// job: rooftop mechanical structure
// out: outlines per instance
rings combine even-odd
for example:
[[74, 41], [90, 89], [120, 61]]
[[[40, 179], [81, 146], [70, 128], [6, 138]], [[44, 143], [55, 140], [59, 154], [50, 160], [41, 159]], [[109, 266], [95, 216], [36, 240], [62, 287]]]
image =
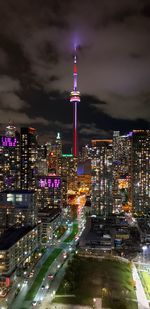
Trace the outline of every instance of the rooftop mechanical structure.
[[73, 153], [74, 157], [77, 157], [78, 155], [78, 134], [77, 130], [78, 124], [78, 104], [80, 101], [80, 93], [77, 88], [78, 88], [77, 85], [78, 74], [77, 69], [77, 49], [76, 45], [74, 49], [73, 64], [74, 62], [73, 71], [73, 91], [71, 91], [70, 96], [70, 101], [73, 105]]

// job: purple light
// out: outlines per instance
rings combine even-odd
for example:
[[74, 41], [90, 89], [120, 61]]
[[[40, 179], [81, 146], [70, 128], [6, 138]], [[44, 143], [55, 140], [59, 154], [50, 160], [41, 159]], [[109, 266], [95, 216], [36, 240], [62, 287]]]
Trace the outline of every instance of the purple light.
[[49, 177], [44, 177], [46, 178], [42, 178], [39, 180], [39, 184], [40, 188], [48, 188], [46, 187], [51, 188], [60, 188], [61, 181], [60, 178], [56, 177], [51, 178]]
[[127, 137], [132, 137], [133, 133], [134, 132], [129, 132], [127, 135]]
[[5, 177], [5, 183], [9, 188], [11, 186], [14, 180], [14, 177], [12, 176], [7, 176], [9, 177]]
[[17, 144], [17, 139], [13, 137], [8, 137], [4, 136], [2, 137], [1, 138], [1, 146], [6, 147], [15, 147]]

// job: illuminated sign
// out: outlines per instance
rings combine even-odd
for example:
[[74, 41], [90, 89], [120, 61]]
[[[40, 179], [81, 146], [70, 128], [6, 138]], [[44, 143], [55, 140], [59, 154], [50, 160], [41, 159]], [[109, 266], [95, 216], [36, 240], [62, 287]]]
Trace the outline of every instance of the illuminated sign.
[[10, 278], [8, 277], [6, 277], [6, 287], [9, 287], [10, 285]]
[[53, 189], [58, 188], [60, 188], [61, 182], [61, 181], [60, 177], [43, 177], [45, 178], [40, 178], [39, 180], [39, 184], [40, 188], [47, 188], [45, 187], [51, 188], [55, 188]]
[[14, 137], [10, 137], [2, 136], [0, 139], [0, 146], [5, 147], [15, 147], [17, 144], [17, 139]]
[[73, 157], [73, 154], [62, 154], [62, 157]]

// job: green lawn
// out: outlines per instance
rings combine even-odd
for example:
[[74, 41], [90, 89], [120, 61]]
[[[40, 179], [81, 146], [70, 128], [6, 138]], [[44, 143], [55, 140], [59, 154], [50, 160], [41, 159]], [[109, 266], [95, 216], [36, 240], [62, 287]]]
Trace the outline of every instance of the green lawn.
[[72, 262], [70, 263], [66, 274], [63, 281], [58, 290], [56, 294], [72, 294], [76, 297], [68, 298], [55, 298], [54, 302], [70, 303], [74, 303], [84, 305], [93, 305], [93, 298], [102, 297], [103, 305], [104, 308], [108, 307], [114, 309], [137, 309], [136, 297], [133, 285], [132, 273], [130, 264], [113, 260], [100, 260], [92, 258], [88, 258], [76, 256]]
[[78, 232], [78, 224], [76, 223], [73, 224], [73, 229], [71, 233], [64, 241], [66, 243], [71, 242], [75, 237]]
[[146, 271], [140, 271], [140, 276], [142, 283], [143, 286], [148, 299], [150, 299], [150, 274]]
[[61, 253], [62, 249], [55, 249], [52, 253], [46, 260], [42, 266], [40, 270], [31, 287], [26, 296], [25, 300], [30, 301], [32, 301], [36, 295], [37, 292], [39, 288], [42, 283], [43, 279], [45, 276], [50, 266], [57, 256]]

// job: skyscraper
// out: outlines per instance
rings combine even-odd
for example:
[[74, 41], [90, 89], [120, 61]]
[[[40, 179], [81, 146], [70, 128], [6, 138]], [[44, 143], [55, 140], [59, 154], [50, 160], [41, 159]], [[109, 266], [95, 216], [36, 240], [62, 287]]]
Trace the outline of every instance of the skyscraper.
[[61, 173], [60, 159], [62, 154], [62, 141], [60, 133], [58, 132], [55, 139], [51, 144], [49, 148], [49, 152], [48, 150], [47, 155], [48, 165], [49, 173], [54, 173], [58, 175], [62, 174]]
[[132, 175], [131, 173], [132, 179], [132, 195], [133, 211], [139, 213], [148, 213], [150, 210], [150, 131], [142, 130], [134, 130], [132, 134]]
[[150, 167], [150, 132], [146, 130], [134, 130], [126, 135], [121, 136], [119, 132], [114, 132], [113, 141], [113, 211], [119, 210], [132, 211], [138, 213], [145, 213], [149, 212], [150, 198], [150, 177], [149, 173]]
[[60, 209], [61, 207], [61, 177], [59, 176], [53, 175], [41, 176], [39, 175], [37, 179], [37, 185], [36, 183], [37, 189], [37, 205], [38, 209], [43, 209], [47, 207], [48, 208], [54, 209], [55, 208]]
[[113, 205], [113, 211], [115, 212], [119, 212], [125, 210], [131, 210], [131, 156], [131, 149], [132, 139], [131, 141], [132, 132], [126, 135], [120, 135], [120, 131], [114, 131], [113, 138], [113, 179], [112, 183]]
[[21, 142], [20, 140], [21, 152], [21, 189], [26, 190], [31, 190], [35, 189], [35, 183], [36, 169], [37, 151], [37, 147], [36, 130], [33, 128], [29, 128], [21, 128]]
[[92, 177], [91, 180], [92, 184], [91, 193], [91, 204], [93, 213], [99, 215], [106, 215], [112, 212], [112, 140], [92, 140], [91, 166]]
[[0, 190], [8, 189], [11, 190], [15, 189], [15, 188], [20, 186], [20, 134], [19, 134], [14, 126], [7, 126], [4, 134], [0, 136]]
[[77, 161], [75, 157], [71, 154], [62, 154], [61, 163], [61, 175], [63, 179], [66, 178], [67, 184], [67, 190], [75, 190], [77, 185]]
[[41, 175], [46, 175], [48, 174], [48, 170], [47, 155], [47, 149], [46, 145], [38, 145], [37, 156], [37, 166], [38, 174]]
[[70, 97], [70, 101], [73, 105], [73, 153], [74, 157], [77, 157], [78, 155], [78, 137], [77, 133], [78, 118], [78, 114], [77, 110], [78, 104], [80, 101], [80, 92], [78, 91], [77, 84], [77, 79], [78, 75], [77, 68], [77, 54], [76, 56], [77, 50], [77, 46], [75, 46], [74, 51], [74, 55], [73, 59], [74, 61], [73, 78], [73, 91], [71, 91]]

